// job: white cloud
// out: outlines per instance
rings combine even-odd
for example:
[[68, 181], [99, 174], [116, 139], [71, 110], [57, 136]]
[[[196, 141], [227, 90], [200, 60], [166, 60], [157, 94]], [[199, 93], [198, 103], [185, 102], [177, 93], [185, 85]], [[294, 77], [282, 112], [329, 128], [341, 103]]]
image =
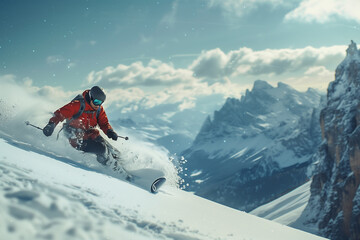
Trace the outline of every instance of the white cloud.
[[145, 95], [145, 92], [139, 88], [132, 88], [124, 89], [120, 88], [116, 88], [114, 89], [110, 89], [106, 91], [107, 97], [107, 102], [110, 101], [120, 101], [126, 103], [133, 102], [137, 102], [141, 100]]
[[[141, 62], [135, 62], [129, 65], [120, 64], [115, 67], [107, 67], [98, 72], [92, 71], [87, 77], [87, 85], [99, 85], [106, 88], [108, 96], [107, 104], [120, 108], [127, 111], [131, 111], [141, 108], [146, 109], [155, 107], [164, 104], [179, 104], [179, 111], [193, 107], [195, 103], [194, 98], [217, 94], [227, 97], [240, 97], [242, 92], [252, 88], [253, 81], [260, 78], [274, 84], [280, 81], [285, 82], [299, 90], [305, 90], [309, 87], [324, 89], [329, 81], [333, 81], [333, 71], [327, 70], [341, 62], [345, 55], [346, 46], [333, 46], [320, 48], [308, 47], [297, 49], [268, 49], [257, 51], [246, 47], [226, 53], [219, 48], [202, 52], [188, 68], [176, 68], [170, 63], [165, 63], [153, 59], [146, 66]], [[155, 86], [154, 88], [142, 88], [144, 87]]]
[[294, 77], [289, 77], [283, 81], [287, 83], [298, 90], [303, 91], [307, 90], [309, 87], [318, 89], [319, 90], [325, 92], [327, 91], [328, 84], [335, 79], [334, 75], [334, 71], [329, 70], [323, 66], [313, 66], [315, 67], [311, 67], [301, 76], [296, 78]]
[[174, 26], [176, 19], [177, 12], [178, 6], [178, 0], [176, 0], [172, 3], [172, 7], [170, 12], [168, 13], [161, 19], [160, 24], [166, 26], [166, 27], [170, 27]]
[[300, 49], [269, 49], [257, 51], [247, 48], [240, 48], [239, 50], [231, 51], [227, 54], [218, 49], [216, 49], [204, 52], [191, 64], [190, 69], [194, 71], [195, 76], [199, 77], [208, 78], [234, 77], [244, 75], [251, 75], [255, 76], [262, 75], [278, 75], [291, 72], [295, 72], [304, 70], [314, 65], [322, 65], [334, 62], [336, 63], [340, 62], [345, 55], [345, 46], [333, 46], [318, 48], [308, 47]]
[[67, 59], [61, 55], [51, 55], [53, 56], [48, 56], [46, 59], [47, 64], [51, 65], [52, 66], [60, 66], [65, 68], [69, 70], [72, 69], [76, 66], [76, 63], [74, 62], [69, 58]]
[[305, 73], [305, 75], [311, 75], [315, 74], [319, 76], [328, 76], [333, 75], [333, 72], [330, 71], [323, 66], [313, 66], [315, 67], [310, 67]]
[[179, 111], [182, 111], [186, 109], [191, 109], [195, 107], [196, 105], [194, 101], [189, 99], [184, 100], [178, 107]]
[[218, 7], [222, 8], [226, 15], [227, 14], [234, 15], [239, 17], [248, 14], [252, 11], [256, 9], [260, 6], [265, 4], [274, 8], [281, 6], [285, 6], [289, 5], [289, 2], [293, 2], [294, 1], [276, 0], [205, 0], [208, 2], [208, 6], [211, 7]]
[[154, 59], [149, 62], [147, 66], [144, 66], [142, 62], [135, 62], [130, 65], [126, 65], [120, 64], [116, 67], [109, 66], [102, 70], [97, 72], [93, 71], [87, 76], [87, 83], [92, 85], [97, 84], [107, 88], [118, 87], [124, 87], [124, 88], [136, 86], [167, 86], [176, 85], [180, 83], [197, 81], [193, 76], [193, 72], [187, 69], [176, 69], [171, 65]]
[[158, 92], [147, 94], [142, 101], [142, 105], [147, 108], [153, 107], [161, 104], [165, 104], [182, 103], [178, 110], [182, 110], [190, 108], [195, 104], [195, 99], [202, 96], [219, 95], [223, 95], [224, 98], [229, 97], [240, 97], [242, 93], [246, 89], [244, 85], [236, 84], [232, 83], [229, 81], [224, 83], [217, 83], [210, 85], [205, 82], [197, 83], [190, 85], [181, 84], [181, 85], [170, 87]]
[[296, 20], [308, 22], [314, 22], [312, 21], [323, 23], [330, 21], [335, 17], [340, 17], [345, 19], [354, 20], [360, 23], [360, 0], [345, 0], [341, 1], [337, 0], [303, 0], [297, 8], [290, 12], [285, 16], [285, 20]]
[[269, 8], [278, 8], [280, 7], [293, 10], [286, 14], [284, 19], [287, 21], [291, 20], [307, 22], [316, 22], [323, 23], [331, 21], [335, 17], [339, 17], [344, 19], [353, 20], [360, 23], [360, 0], [342, 0], [344, 1], [336, 0], [284, 0], [206, 0], [209, 7], [219, 7], [223, 10], [225, 15], [241, 17], [266, 4]]
[[46, 62], [49, 64], [57, 64], [65, 61], [65, 58], [63, 56], [59, 55], [51, 55], [53, 56], [49, 56], [46, 58]]
[[217, 83], [210, 85], [205, 82], [200, 82], [188, 84], [180, 84], [176, 86], [169, 86], [165, 88], [161, 88], [159, 91], [146, 92], [138, 88], [121, 89], [117, 88], [112, 90], [108, 89], [106, 91], [107, 97], [107, 105], [111, 107], [115, 107], [119, 109], [124, 113], [140, 110], [155, 108], [162, 105], [164, 106], [174, 104], [178, 106], [177, 109], [173, 109], [170, 111], [183, 111], [183, 110], [195, 107], [197, 98], [208, 96], [218, 95], [225, 97], [235, 97], [240, 98], [241, 94], [245, 91], [246, 87], [252, 87], [247, 85], [234, 84], [229, 81], [223, 83]]
[[[170, 104], [176, 105], [177, 109], [171, 111], [180, 111], [196, 107], [197, 101], [200, 97], [213, 96], [234, 97], [239, 98], [244, 91], [252, 88], [253, 81], [260, 78], [274, 84], [279, 81], [284, 82], [299, 90], [305, 90], [309, 87], [325, 90], [329, 82], [334, 80], [334, 72], [329, 69], [329, 63], [335, 66], [344, 58], [346, 46], [333, 46], [318, 48], [308, 47], [300, 49], [268, 49], [257, 51], [245, 47], [225, 53], [219, 48], [202, 52], [188, 68], [176, 68], [170, 63], [166, 63], [153, 59], [146, 65], [141, 62], [135, 62], [129, 65], [120, 64], [115, 67], [107, 67], [99, 71], [93, 71], [88, 75], [87, 84], [92, 85], [100, 85], [106, 89], [107, 99], [105, 108], [110, 108], [115, 111], [129, 112], [144, 109], [155, 108], [161, 105], [165, 107]], [[49, 111], [42, 117], [41, 121], [49, 117], [49, 114], [66, 103], [83, 90], [68, 92], [59, 87], [44, 86], [40, 87], [33, 86], [32, 79], [24, 78], [21, 84], [14, 75], [0, 76], [0, 82], [7, 82], [9, 86], [15, 83], [23, 88], [27, 95], [34, 96], [34, 99], [42, 99], [35, 103], [18, 103], [29, 108], [35, 107], [38, 102], [47, 104], [42, 107]], [[146, 88], [142, 86], [157, 86], [157, 88]], [[9, 96], [9, 98], [18, 102], [17, 98]]]
[[207, 51], [203, 51], [201, 55], [196, 59], [190, 67], [194, 72], [195, 76], [199, 76], [200, 77], [204, 76], [212, 78], [217, 78], [221, 77], [225, 75], [225, 68], [228, 61], [228, 57], [223, 51], [218, 48], [211, 50]]

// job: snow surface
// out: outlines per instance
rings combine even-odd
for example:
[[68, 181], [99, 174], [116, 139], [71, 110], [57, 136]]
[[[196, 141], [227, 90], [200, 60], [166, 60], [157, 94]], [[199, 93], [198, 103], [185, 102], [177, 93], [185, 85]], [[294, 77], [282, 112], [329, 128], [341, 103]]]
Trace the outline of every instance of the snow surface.
[[137, 239], [173, 239], [177, 240], [196, 239], [246, 239], [306, 240], [323, 238], [307, 233], [239, 211], [218, 204], [201, 198], [170, 185], [165, 185], [158, 194], [152, 194], [117, 178], [103, 173], [79, 162], [47, 152], [35, 151], [31, 144], [19, 142], [9, 136], [0, 138], [0, 235], [2, 239]]
[[285, 225], [292, 226], [298, 228], [305, 228], [304, 226], [298, 225], [299, 219], [305, 208], [309, 200], [310, 196], [310, 191], [311, 181], [306, 182], [306, 183], [292, 191], [273, 201], [257, 208], [250, 212], [250, 213], [260, 217], [268, 219]]

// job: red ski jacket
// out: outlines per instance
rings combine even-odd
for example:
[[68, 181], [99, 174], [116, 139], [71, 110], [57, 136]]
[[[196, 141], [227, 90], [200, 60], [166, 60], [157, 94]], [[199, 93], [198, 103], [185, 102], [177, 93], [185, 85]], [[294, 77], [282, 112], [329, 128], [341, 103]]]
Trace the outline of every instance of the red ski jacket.
[[[90, 139], [88, 138], [94, 139], [100, 135], [99, 131], [95, 128], [98, 124], [100, 128], [106, 135], [109, 129], [112, 129], [111, 125], [109, 124], [107, 116], [102, 106], [100, 106], [100, 112], [97, 119], [96, 114], [97, 110], [93, 109], [90, 104], [90, 100], [88, 94], [89, 90], [85, 90], [82, 94], [85, 100], [85, 108], [82, 114], [76, 119], [74, 119], [69, 122], [69, 126], [74, 128], [84, 130], [76, 137], [86, 139]], [[48, 121], [55, 123], [56, 125], [60, 122], [64, 121], [66, 119], [70, 120], [74, 115], [78, 113], [80, 108], [81, 104], [79, 100], [75, 100], [67, 104], [54, 112], [54, 116]]]

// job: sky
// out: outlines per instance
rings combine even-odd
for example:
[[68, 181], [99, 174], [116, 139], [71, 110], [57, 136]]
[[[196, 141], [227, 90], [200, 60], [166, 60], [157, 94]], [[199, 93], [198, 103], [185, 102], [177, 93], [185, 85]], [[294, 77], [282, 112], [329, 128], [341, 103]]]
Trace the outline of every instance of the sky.
[[183, 102], [182, 108], [195, 106], [192, 100], [198, 96], [220, 94], [226, 97], [240, 97], [246, 89], [251, 88], [255, 80], [260, 79], [275, 85], [280, 81], [304, 92], [310, 87], [326, 91], [329, 82], [334, 80], [335, 67], [345, 58], [345, 50], [352, 40], [360, 43], [360, 1], [356, 0], [156, 0], [107, 0], [101, 1], [89, 0], [65, 1], [45, 0], [2, 0], [0, 10], [0, 81], [12, 81], [24, 86], [37, 94], [49, 97], [61, 97], [97, 85], [103, 87], [109, 95], [111, 100], [119, 106], [142, 102], [146, 106], [151, 107], [167, 102]]

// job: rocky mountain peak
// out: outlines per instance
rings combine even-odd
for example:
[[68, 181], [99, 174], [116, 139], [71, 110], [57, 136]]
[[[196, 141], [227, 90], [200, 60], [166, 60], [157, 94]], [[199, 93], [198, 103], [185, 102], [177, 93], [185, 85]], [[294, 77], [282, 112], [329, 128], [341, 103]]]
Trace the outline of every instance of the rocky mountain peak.
[[317, 172], [314, 176], [311, 191], [312, 194], [305, 214], [309, 214], [310, 220], [317, 223], [321, 234], [334, 240], [356, 239], [360, 239], [360, 192], [359, 188], [360, 180], [360, 70], [360, 55], [355, 43], [352, 41], [347, 50], [347, 55], [343, 62], [337, 67], [334, 81], [329, 84], [328, 93], [328, 100], [326, 106], [321, 112], [320, 120], [323, 143], [320, 147], [317, 156], [319, 163]]
[[273, 88], [268, 82], [261, 80], [256, 80], [254, 83], [253, 89], [252, 91], [260, 90], [273, 89]]
[[346, 51], [348, 57], [355, 57], [359, 56], [359, 52], [357, 48], [357, 45], [352, 39], [351, 42], [347, 50]]
[[256, 80], [251, 91], [247, 90], [245, 95], [240, 99], [232, 98], [228, 98], [223, 106], [220, 110], [214, 112], [214, 117], [206, 119], [200, 132], [195, 141], [197, 142], [203, 137], [210, 135], [213, 139], [213, 135], [222, 136], [228, 133], [236, 135], [243, 135], [243, 128], [251, 128], [250, 132], [258, 132], [257, 128], [263, 130], [265, 126], [270, 129], [277, 126], [284, 116], [293, 120], [307, 113], [312, 107], [319, 104], [320, 96], [316, 91], [308, 91], [304, 93], [299, 92], [286, 84], [279, 82], [277, 87], [274, 87], [265, 81]]
[[353, 95], [355, 90], [360, 87], [360, 50], [358, 50], [355, 42], [351, 41], [351, 43], [346, 51], [347, 55], [343, 61], [339, 65], [336, 69], [335, 74], [335, 80], [329, 84], [328, 93], [328, 99], [330, 102], [337, 101], [338, 98], [343, 98], [344, 95]]
[[189, 185], [187, 189], [199, 195], [226, 205], [244, 210], [249, 210], [302, 183], [307, 180], [307, 168], [313, 162], [310, 158], [316, 150], [321, 140], [320, 128], [318, 124], [319, 114], [320, 94], [315, 91], [299, 92], [285, 84], [281, 83], [274, 87], [264, 81], [259, 80], [254, 83], [252, 90], [248, 90], [240, 99], [228, 98], [222, 108], [214, 113], [213, 117], [207, 118], [191, 147], [182, 153], [187, 161], [188, 172], [184, 175], [184, 179]]

